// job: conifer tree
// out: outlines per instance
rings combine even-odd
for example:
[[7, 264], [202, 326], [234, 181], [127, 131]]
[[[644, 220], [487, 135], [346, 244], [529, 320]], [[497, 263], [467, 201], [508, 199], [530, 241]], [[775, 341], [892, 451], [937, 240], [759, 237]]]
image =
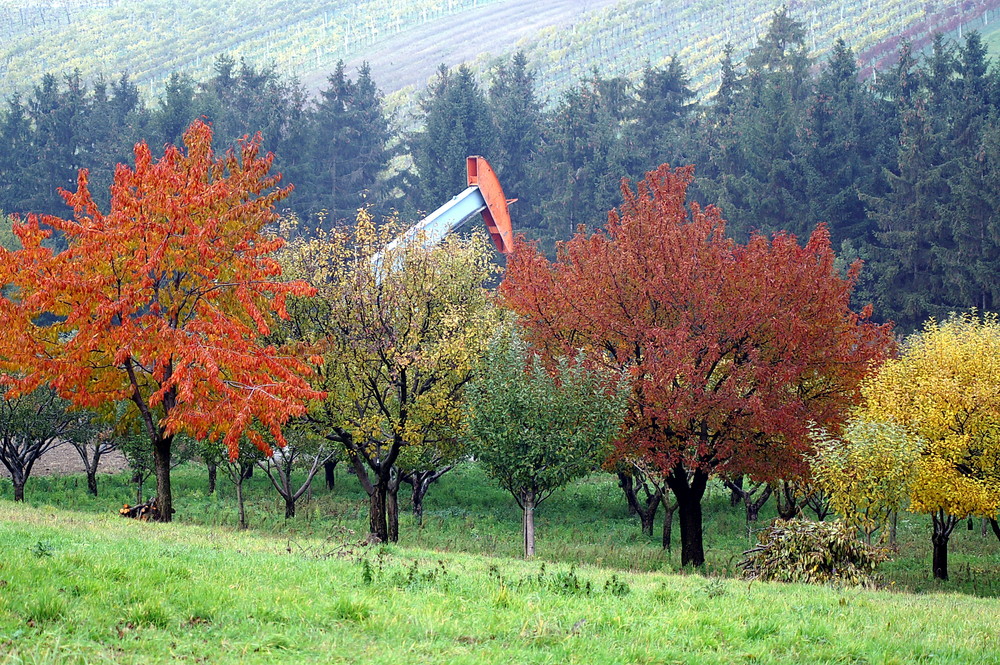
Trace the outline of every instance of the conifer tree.
[[465, 158], [470, 155], [482, 155], [489, 159], [496, 149], [496, 136], [486, 98], [470, 69], [464, 64], [452, 72], [442, 64], [435, 80], [428, 89], [427, 96], [421, 104], [424, 115], [423, 129], [412, 138], [411, 145], [413, 160], [418, 175], [417, 206], [427, 211], [435, 209], [463, 190], [467, 186]]
[[496, 158], [489, 158], [508, 195], [520, 198], [523, 202], [518, 208], [520, 222], [523, 212], [532, 205], [534, 196], [529, 195], [531, 166], [537, 152], [542, 130], [542, 106], [535, 89], [535, 72], [529, 68], [526, 56], [520, 51], [511, 58], [509, 64], [501, 63], [494, 74], [489, 91], [490, 108], [495, 126], [497, 143]]

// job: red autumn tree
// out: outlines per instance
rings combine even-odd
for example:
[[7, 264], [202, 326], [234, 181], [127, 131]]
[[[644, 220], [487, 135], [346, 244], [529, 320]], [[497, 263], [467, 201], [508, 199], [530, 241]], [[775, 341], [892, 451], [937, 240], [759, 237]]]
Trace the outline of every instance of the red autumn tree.
[[[182, 431], [199, 438], [222, 439], [233, 455], [244, 432], [264, 450], [268, 446], [253, 428], [267, 428], [281, 441], [280, 426], [292, 415], [304, 412], [303, 401], [321, 396], [305, 383], [306, 366], [263, 342], [274, 314], [284, 315], [285, 296], [308, 294], [311, 288], [303, 283], [278, 283], [281, 270], [270, 255], [282, 246], [282, 240], [262, 235], [263, 226], [275, 220], [274, 204], [289, 192], [277, 187], [280, 176], [269, 174], [273, 156], [259, 156], [259, 136], [220, 157], [213, 155], [211, 127], [197, 120], [184, 134], [185, 151], [168, 145], [163, 158], [155, 162], [147, 144], [135, 146], [135, 168], [117, 166], [109, 214], [100, 213], [89, 192], [86, 170], [80, 172], [77, 192], [60, 192], [74, 211], [74, 220], [33, 216], [13, 229], [24, 248], [0, 253], [0, 329], [0, 360], [13, 394], [24, 394], [45, 383], [79, 407], [101, 408], [125, 401], [148, 435], [154, 454], [160, 520], [170, 521], [173, 510], [169, 475], [172, 439]], [[53, 231], [61, 231], [69, 248], [56, 254], [41, 244]]]
[[659, 167], [633, 190], [623, 185], [624, 206], [610, 214], [606, 230], [589, 236], [581, 234], [561, 246], [554, 264], [521, 240], [509, 259], [502, 291], [507, 304], [521, 316], [532, 342], [553, 356], [584, 348], [597, 360], [618, 368], [631, 367], [635, 381], [623, 439], [616, 444], [618, 457], [638, 459], [661, 472], [677, 499], [682, 539], [682, 564], [703, 564], [701, 501], [710, 475], [747, 475], [768, 482], [804, 472], [808, 421], [836, 426], [848, 405], [855, 403], [859, 381], [891, 349], [891, 328], [867, 322], [869, 311], [854, 314], [849, 307], [850, 292], [861, 265], [853, 265], [846, 280], [838, 276], [826, 228], [818, 227], [804, 247], [784, 233], [770, 239], [756, 234], [743, 246], [725, 236], [725, 223], [715, 206], [685, 208], [686, 190], [693, 178], [693, 168]]

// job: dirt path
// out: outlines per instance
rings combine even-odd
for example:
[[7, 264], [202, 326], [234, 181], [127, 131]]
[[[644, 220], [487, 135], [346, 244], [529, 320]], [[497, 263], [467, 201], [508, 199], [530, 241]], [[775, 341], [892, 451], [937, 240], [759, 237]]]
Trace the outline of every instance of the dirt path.
[[[78, 453], [73, 447], [67, 444], [63, 444], [43, 455], [35, 464], [32, 470], [32, 476], [44, 475], [85, 473], [85, 469]], [[116, 473], [127, 466], [125, 459], [119, 452], [113, 451], [102, 456], [98, 473]], [[9, 478], [9, 473], [0, 463], [0, 478]]]
[[[369, 47], [365, 54], [347, 61], [348, 70], [353, 79], [356, 68], [366, 61], [370, 64], [374, 81], [387, 94], [411, 85], [423, 87], [442, 63], [450, 67], [471, 61], [484, 52], [499, 55], [512, 51], [519, 40], [544, 28], [572, 25], [583, 15], [614, 4], [619, 0], [509, 0], [434, 21], [391, 36]], [[307, 88], [317, 90], [325, 86], [326, 73], [303, 77]]]

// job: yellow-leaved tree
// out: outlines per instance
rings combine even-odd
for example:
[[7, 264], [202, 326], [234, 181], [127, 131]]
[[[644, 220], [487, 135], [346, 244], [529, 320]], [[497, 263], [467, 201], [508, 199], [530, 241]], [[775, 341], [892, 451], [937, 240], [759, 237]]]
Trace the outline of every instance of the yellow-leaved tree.
[[488, 239], [478, 232], [467, 238], [452, 235], [431, 249], [418, 242], [399, 247], [391, 243], [400, 230], [394, 223], [379, 225], [362, 209], [353, 228], [290, 242], [282, 260], [286, 272], [315, 286], [318, 296], [291, 303], [292, 335], [301, 340], [315, 365], [314, 387], [328, 394], [324, 402], [314, 403], [308, 415], [323, 436], [344, 446], [346, 453], [370, 499], [370, 536], [379, 541], [398, 540], [397, 493], [401, 479], [400, 456], [407, 447], [429, 446], [444, 450], [462, 427], [461, 396], [499, 318], [489, 285], [497, 273]]
[[947, 579], [948, 540], [958, 521], [971, 515], [994, 519], [1000, 506], [1000, 324], [995, 314], [977, 315], [973, 313], [953, 316], [943, 322], [929, 321], [921, 332], [910, 338], [898, 358], [888, 361], [862, 388], [864, 402], [860, 416], [868, 420], [893, 423], [903, 428], [911, 439], [919, 442], [920, 453], [917, 457], [910, 487], [910, 511], [931, 515], [933, 522], [933, 574], [940, 579]]
[[821, 428], [812, 429], [811, 436], [816, 449], [810, 460], [812, 485], [828, 498], [830, 508], [844, 517], [848, 524], [864, 533], [867, 544], [871, 545], [874, 535], [887, 524], [893, 512], [899, 510], [908, 498], [922, 446], [922, 440], [910, 435], [903, 427], [893, 422], [875, 422], [855, 418], [848, 423], [842, 435], [838, 437]]

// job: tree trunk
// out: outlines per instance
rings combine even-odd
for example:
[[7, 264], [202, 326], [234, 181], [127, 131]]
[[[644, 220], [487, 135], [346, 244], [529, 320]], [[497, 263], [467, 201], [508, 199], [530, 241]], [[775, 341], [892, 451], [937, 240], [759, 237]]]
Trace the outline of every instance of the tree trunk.
[[652, 536], [654, 527], [656, 508], [655, 507], [649, 510], [640, 512], [639, 514], [641, 525], [641, 529], [643, 533], [649, 536]]
[[295, 506], [296, 502], [294, 498], [289, 496], [284, 496], [285, 506], [285, 519], [295, 518]]
[[535, 499], [535, 493], [531, 490], [522, 491], [523, 527], [523, 533], [524, 555], [525, 559], [532, 558], [535, 554], [535, 526], [534, 521]]
[[24, 488], [26, 481], [26, 479], [22, 477], [17, 477], [12, 479], [14, 491], [14, 502], [24, 502]]
[[744, 477], [740, 476], [730, 483], [731, 485], [728, 483], [731, 492], [730, 497], [730, 506], [733, 507], [744, 501], [743, 493]]
[[158, 512], [158, 522], [171, 522], [173, 513], [170, 474], [170, 467], [172, 436], [166, 436], [157, 438], [153, 445], [155, 471], [157, 487], [156, 505]]
[[214, 494], [216, 490], [217, 478], [217, 464], [214, 462], [210, 462], [207, 464], [208, 470], [208, 478], [209, 482], [208, 493], [210, 494]]
[[662, 535], [662, 548], [668, 552], [671, 552], [671, 546], [672, 526], [674, 514], [677, 508], [677, 504], [669, 505], [669, 501], [664, 500], [664, 515]]
[[[730, 481], [726, 482], [726, 486], [730, 489], [731, 493], [730, 498], [736, 496], [745, 506], [748, 535], [750, 531], [750, 523], [758, 521], [759, 516], [759, 512], [769, 499], [773, 491], [770, 486], [766, 486], [760, 483], [753, 483], [748, 490], [744, 486], [744, 478], [740, 477], [737, 482]], [[753, 496], [757, 492], [761, 492], [757, 497]]]
[[780, 481], [780, 487], [774, 492], [776, 500], [776, 508], [780, 517], [785, 520], [793, 519], [799, 511], [798, 505], [793, 487], [785, 481]]
[[370, 531], [369, 540], [381, 543], [388, 542], [388, 531], [386, 511], [386, 484], [380, 481], [373, 486], [373, 490], [370, 494]]
[[399, 533], [398, 520], [399, 516], [398, 501], [398, 481], [394, 483], [390, 482], [386, 495], [386, 513], [388, 542], [398, 542], [399, 538]]
[[243, 477], [241, 473], [236, 482], [236, 488], [238, 508], [239, 529], [247, 529], [247, 523], [245, 509], [245, 502], [243, 492]]
[[427, 490], [427, 486], [418, 478], [414, 478], [413, 482], [412, 501], [413, 511], [418, 527], [422, 527], [423, 507], [423, 500]]
[[1000, 525], [996, 519], [991, 518], [989, 521], [994, 534], [1000, 541]]
[[629, 509], [629, 515], [639, 515], [642, 532], [652, 537], [655, 515], [663, 494], [663, 487], [657, 487], [655, 492], [651, 493], [643, 480], [642, 486], [647, 497], [644, 501], [640, 501], [634, 479], [631, 475], [620, 472], [617, 475], [619, 479], [619, 485], [625, 494]]
[[700, 470], [693, 472], [689, 481], [687, 471], [679, 464], [667, 477], [667, 482], [676, 497], [681, 533], [681, 565], [699, 567], [704, 564], [702, 509], [701, 501], [707, 485], [708, 474]]
[[326, 461], [324, 464], [325, 481], [327, 488], [331, 491], [335, 489], [335, 471], [338, 461]]
[[416, 519], [418, 526], [422, 526], [423, 509], [423, 501], [431, 485], [436, 482], [445, 474], [453, 468], [453, 465], [448, 465], [443, 468], [417, 471], [410, 473], [405, 476], [401, 476], [401, 481], [412, 484], [412, 500], [413, 514]]
[[948, 577], [948, 542], [951, 534], [958, 522], [957, 519], [939, 510], [932, 515], [933, 526], [932, 541], [933, 548], [932, 567], [934, 578], [946, 581]]
[[948, 537], [936, 533], [932, 536], [933, 550], [933, 563], [932, 563], [934, 578], [942, 580], [948, 580]]

